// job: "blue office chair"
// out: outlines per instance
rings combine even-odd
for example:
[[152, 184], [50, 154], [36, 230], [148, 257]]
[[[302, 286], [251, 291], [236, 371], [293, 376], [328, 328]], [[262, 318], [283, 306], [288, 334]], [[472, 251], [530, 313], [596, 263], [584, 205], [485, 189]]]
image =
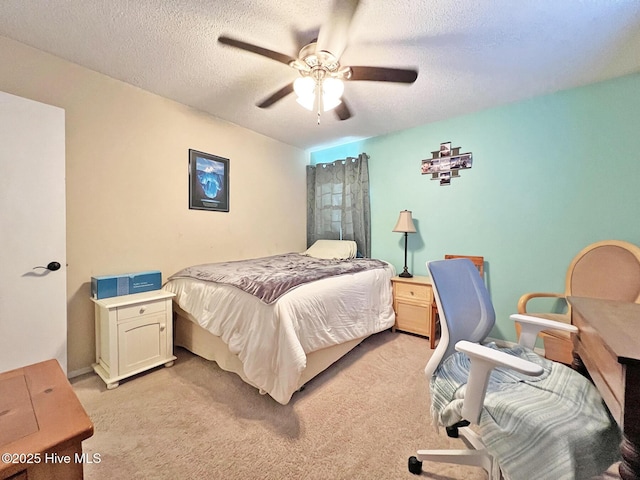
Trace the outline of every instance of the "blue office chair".
[[421, 474], [423, 461], [443, 462], [484, 467], [492, 480], [505, 477], [513, 480], [586, 479], [603, 472], [619, 458], [620, 430], [609, 414], [596, 388], [584, 377], [564, 365], [547, 360], [534, 353], [533, 349], [538, 331], [556, 328], [576, 333], [576, 326], [518, 314], [510, 316], [523, 327], [517, 346], [500, 350], [493, 344], [481, 345], [495, 324], [495, 313], [487, 290], [473, 263], [467, 259], [452, 259], [427, 263], [441, 320], [441, 339], [425, 369], [431, 388], [431, 412], [437, 425], [445, 426], [449, 437], [460, 437], [470, 449], [456, 450], [419, 450], [416, 456], [409, 458], [409, 469], [412, 473]]

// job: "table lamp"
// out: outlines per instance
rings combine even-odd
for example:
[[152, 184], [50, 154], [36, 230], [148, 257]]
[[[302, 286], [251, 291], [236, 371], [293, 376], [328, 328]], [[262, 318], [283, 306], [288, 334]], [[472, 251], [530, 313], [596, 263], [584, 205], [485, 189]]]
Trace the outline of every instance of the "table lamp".
[[404, 233], [405, 238], [404, 255], [404, 268], [403, 272], [399, 274], [400, 277], [411, 278], [413, 275], [408, 271], [407, 264], [407, 243], [408, 233], [416, 233], [415, 226], [412, 219], [412, 215], [411, 211], [405, 210], [400, 212], [399, 218], [393, 232], [397, 232]]

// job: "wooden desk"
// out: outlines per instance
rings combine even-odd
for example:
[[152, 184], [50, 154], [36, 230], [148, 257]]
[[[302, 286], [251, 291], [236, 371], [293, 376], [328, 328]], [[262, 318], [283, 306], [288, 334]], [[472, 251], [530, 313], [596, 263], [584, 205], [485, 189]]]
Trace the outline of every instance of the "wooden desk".
[[56, 359], [43, 362], [10, 371], [0, 374], [0, 455], [0, 479], [24, 479], [35, 480], [46, 479], [75, 480], [83, 478], [83, 461], [88, 461], [82, 455], [81, 441], [93, 435], [93, 425], [72, 389]]
[[574, 366], [578, 369], [584, 367], [600, 392], [611, 413], [623, 430], [624, 435], [621, 447], [622, 460], [619, 470], [622, 480], [640, 480], [640, 335], [640, 304], [581, 297], [567, 297], [573, 312], [573, 322], [580, 330], [574, 337]]

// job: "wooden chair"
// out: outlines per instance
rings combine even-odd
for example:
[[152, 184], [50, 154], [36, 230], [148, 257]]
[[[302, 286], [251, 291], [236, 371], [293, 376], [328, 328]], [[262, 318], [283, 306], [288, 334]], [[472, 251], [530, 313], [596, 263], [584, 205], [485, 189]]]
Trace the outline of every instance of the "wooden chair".
[[[454, 255], [448, 254], [444, 256], [444, 260], [459, 258], [466, 258], [470, 260], [475, 265], [478, 270], [481, 277], [484, 281], [484, 256], [476, 256]], [[431, 308], [432, 308], [431, 323], [431, 330], [432, 334], [430, 338], [430, 348], [435, 349], [436, 329], [439, 324], [439, 317], [436, 302], [434, 297]]]
[[[571, 305], [567, 304], [564, 313], [532, 313], [526, 306], [531, 299], [544, 297], [561, 299], [565, 301], [568, 296], [588, 297], [640, 303], [640, 247], [624, 241], [606, 240], [589, 245], [576, 255], [569, 266], [566, 277], [564, 293], [533, 292], [522, 295], [518, 303], [518, 313], [573, 324]], [[571, 364], [573, 360], [573, 345], [571, 335], [566, 332], [555, 332], [542, 331], [539, 336], [543, 339], [546, 358], [566, 364]], [[519, 336], [518, 324], [516, 329]]]

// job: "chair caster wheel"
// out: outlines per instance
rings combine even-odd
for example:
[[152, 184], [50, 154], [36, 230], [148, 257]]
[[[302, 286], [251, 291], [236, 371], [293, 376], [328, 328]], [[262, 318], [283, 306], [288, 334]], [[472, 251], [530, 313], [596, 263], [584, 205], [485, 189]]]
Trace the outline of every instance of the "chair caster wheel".
[[409, 472], [416, 475], [420, 475], [422, 472], [422, 461], [419, 461], [416, 456], [411, 456], [408, 460], [408, 468]]

